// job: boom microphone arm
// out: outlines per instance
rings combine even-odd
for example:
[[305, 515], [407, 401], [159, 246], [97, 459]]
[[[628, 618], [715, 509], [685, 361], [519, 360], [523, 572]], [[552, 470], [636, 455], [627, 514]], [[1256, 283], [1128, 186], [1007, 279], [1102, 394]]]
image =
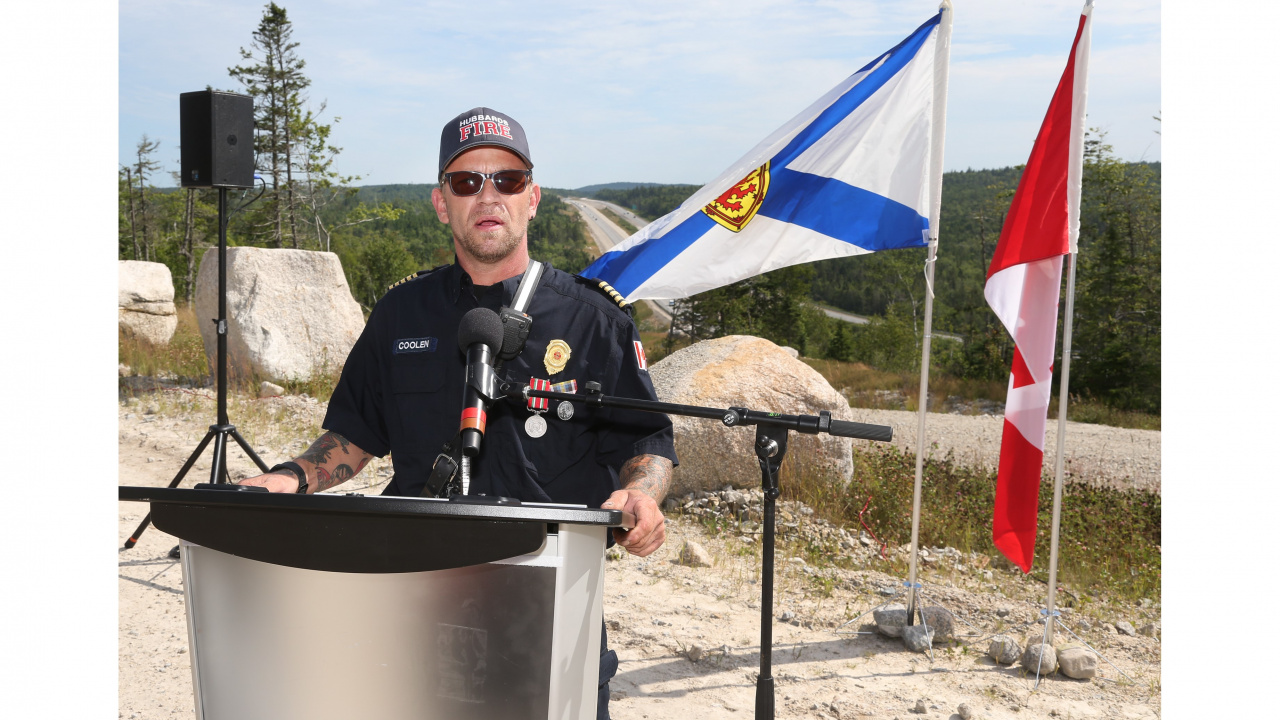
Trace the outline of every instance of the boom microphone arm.
[[536, 398], [581, 402], [592, 407], [613, 407], [665, 414], [718, 419], [727, 427], [752, 425], [774, 427], [810, 434], [826, 433], [835, 436], [886, 442], [892, 440], [893, 428], [887, 426], [832, 419], [829, 412], [822, 411], [817, 415], [790, 415], [749, 409], [741, 407], [715, 408], [603, 395], [598, 382], [586, 382], [586, 393], [569, 393], [533, 390], [526, 384], [501, 382], [497, 391], [511, 400], [524, 400]]

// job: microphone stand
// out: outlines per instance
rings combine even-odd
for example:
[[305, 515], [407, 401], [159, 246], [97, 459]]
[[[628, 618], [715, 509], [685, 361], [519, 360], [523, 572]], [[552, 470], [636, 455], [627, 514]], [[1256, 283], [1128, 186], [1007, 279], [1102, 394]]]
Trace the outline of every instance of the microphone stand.
[[755, 425], [756, 429], [754, 448], [761, 469], [764, 498], [763, 526], [760, 672], [756, 683], [755, 716], [758, 720], [773, 720], [775, 716], [775, 683], [771, 673], [776, 501], [780, 494], [778, 475], [786, 451], [789, 432], [793, 430], [808, 434], [824, 433], [837, 436], [882, 441], [892, 441], [892, 427], [831, 419], [830, 412], [822, 411], [817, 415], [788, 415], [739, 407], [713, 408], [602, 395], [599, 382], [586, 382], [584, 394], [533, 390], [527, 385], [497, 380], [490, 367], [485, 378], [468, 378], [468, 382], [479, 391], [487, 389], [509, 399], [526, 402], [530, 397], [583, 403], [589, 407], [612, 407], [658, 413], [720, 420], [727, 427]]

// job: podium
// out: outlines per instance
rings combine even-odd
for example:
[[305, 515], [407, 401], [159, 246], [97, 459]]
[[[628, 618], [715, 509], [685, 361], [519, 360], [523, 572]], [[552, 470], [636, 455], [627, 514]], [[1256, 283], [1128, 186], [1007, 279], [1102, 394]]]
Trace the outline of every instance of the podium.
[[609, 527], [631, 527], [635, 519], [620, 511], [551, 504], [496, 504], [481, 498], [456, 500], [349, 495], [288, 495], [227, 489], [172, 489], [121, 486], [119, 500], [149, 502], [156, 527], [181, 539], [183, 579], [197, 717], [201, 720], [314, 720], [362, 717], [396, 720], [576, 719], [595, 716], [600, 656], [604, 544]]

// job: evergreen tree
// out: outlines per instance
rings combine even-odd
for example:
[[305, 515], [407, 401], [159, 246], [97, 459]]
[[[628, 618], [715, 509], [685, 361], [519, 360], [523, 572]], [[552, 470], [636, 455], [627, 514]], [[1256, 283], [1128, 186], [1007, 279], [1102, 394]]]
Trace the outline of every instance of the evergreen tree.
[[1159, 189], [1150, 165], [1124, 163], [1114, 157], [1104, 135], [1096, 132], [1085, 141], [1084, 191], [1073, 343], [1071, 391], [1098, 399], [1115, 408], [1160, 413], [1160, 340], [1161, 314]]
[[128, 209], [128, 222], [134, 260], [153, 260], [152, 240], [154, 233], [155, 213], [152, 207], [151, 197], [155, 191], [154, 185], [148, 185], [148, 178], [160, 169], [160, 163], [154, 159], [154, 154], [159, 146], [159, 142], [150, 140], [145, 133], [136, 147], [136, 162], [131, 166], [124, 167], [126, 197]]
[[297, 136], [298, 131], [306, 131], [308, 127], [303, 121], [304, 92], [311, 82], [303, 73], [305, 62], [295, 50], [300, 44], [292, 40], [293, 29], [286, 10], [272, 2], [267, 5], [249, 48], [240, 48], [241, 59], [253, 63], [229, 68], [229, 74], [244, 86], [248, 94], [254, 98], [256, 134], [255, 151], [257, 168], [269, 182], [257, 214], [266, 217], [257, 223], [256, 234], [264, 238], [274, 247], [299, 247], [297, 201], [294, 184], [295, 152], [299, 143], [306, 144], [308, 138]]
[[[804, 355], [816, 355], [827, 345], [831, 321], [819, 310], [807, 302], [814, 273], [812, 265], [797, 265], [784, 268], [675, 301], [673, 305], [673, 326], [696, 341], [736, 334], [752, 335], [769, 339], [777, 344], [795, 347]], [[674, 334], [667, 339], [667, 352], [673, 350]]]

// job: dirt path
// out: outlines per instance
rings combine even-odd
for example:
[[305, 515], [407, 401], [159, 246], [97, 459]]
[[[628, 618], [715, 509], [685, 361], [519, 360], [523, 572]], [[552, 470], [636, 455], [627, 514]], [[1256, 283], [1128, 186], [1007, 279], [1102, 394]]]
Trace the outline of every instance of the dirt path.
[[[1039, 687], [1019, 669], [997, 666], [985, 657], [985, 643], [935, 648], [933, 657], [906, 651], [898, 640], [865, 633], [870, 618], [849, 622], [889, 599], [901, 581], [877, 571], [869, 551], [857, 547], [855, 570], [815, 569], [780, 554], [776, 614], [773, 657], [779, 717], [825, 718], [909, 718], [918, 700], [924, 702], [927, 717], [952, 719], [963, 701], [982, 718], [1069, 717], [1160, 717], [1160, 639], [1118, 635], [1103, 624], [1125, 619], [1137, 627], [1159, 619], [1159, 603], [1143, 608], [1109, 606], [1065, 611], [1070, 628], [1087, 621], [1092, 629], [1076, 631], [1133, 679], [1127, 680], [1104, 662], [1094, 681], [1076, 681], [1057, 675], [1043, 679]], [[670, 516], [667, 545], [646, 560], [627, 556], [607, 563], [605, 614], [622, 665], [614, 682], [613, 717], [693, 720], [752, 717], [759, 648], [759, 548], [748, 538], [709, 534], [693, 517]], [[135, 548], [119, 555], [119, 709], [121, 718], [192, 718], [194, 713], [180, 566], [166, 556], [177, 540], [151, 528]], [[166, 486], [208, 427], [213, 402], [199, 394], [168, 392], [119, 408], [119, 475], [121, 484]], [[1033, 630], [1044, 588], [1013, 573], [962, 563], [929, 567], [922, 576], [927, 601], [944, 605], [961, 619], [960, 630], [987, 635], [1001, 628], [1019, 638]], [[232, 418], [269, 464], [294, 454], [316, 433], [324, 405], [302, 398], [233, 402]], [[692, 569], [673, 562], [683, 541], [702, 542], [716, 562], [713, 568]], [[119, 539], [122, 544], [147, 510], [142, 504], [119, 503]], [[341, 491], [377, 492], [386, 480], [386, 466], [376, 465]], [[234, 475], [248, 473], [250, 463], [234, 451], [228, 461]], [[207, 478], [208, 461], [200, 461], [192, 475]]]

